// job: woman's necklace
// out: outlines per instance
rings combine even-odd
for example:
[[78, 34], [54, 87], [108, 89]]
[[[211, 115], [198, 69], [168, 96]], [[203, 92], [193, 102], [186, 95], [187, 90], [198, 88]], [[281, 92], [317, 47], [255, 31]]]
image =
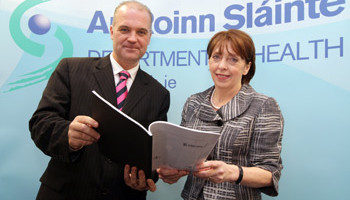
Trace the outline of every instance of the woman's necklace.
[[213, 101], [213, 97], [215, 92], [215, 89], [214, 89], [210, 99], [211, 104], [213, 108], [217, 110], [221, 108], [217, 106], [216, 106]]

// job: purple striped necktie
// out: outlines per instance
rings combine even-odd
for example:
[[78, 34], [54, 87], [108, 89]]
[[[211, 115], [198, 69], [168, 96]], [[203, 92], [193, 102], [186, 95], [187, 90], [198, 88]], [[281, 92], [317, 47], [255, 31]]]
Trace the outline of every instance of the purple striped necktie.
[[127, 80], [130, 76], [130, 75], [127, 71], [123, 70], [125, 71], [121, 71], [119, 74], [120, 79], [116, 87], [117, 97], [117, 108], [121, 110], [123, 109], [123, 107], [126, 97], [128, 93], [126, 85]]

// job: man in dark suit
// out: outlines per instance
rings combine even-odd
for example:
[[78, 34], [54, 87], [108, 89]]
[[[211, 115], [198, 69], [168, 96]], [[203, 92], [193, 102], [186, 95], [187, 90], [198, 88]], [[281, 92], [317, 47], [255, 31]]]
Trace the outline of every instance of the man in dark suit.
[[124, 104], [123, 112], [133, 118], [147, 128], [150, 123], [157, 120], [166, 120], [170, 102], [170, 94], [163, 86], [140, 68], [139, 61], [146, 51], [151, 38], [151, 13], [147, 7], [138, 2], [128, 1], [120, 4], [115, 10], [113, 23], [110, 28], [110, 35], [113, 42], [113, 52], [108, 56], [101, 58], [66, 58], [61, 61], [50, 78], [41, 100], [29, 123], [32, 139], [41, 151], [51, 157], [49, 164], [40, 180], [42, 182], [36, 199], [146, 199], [146, 190], [155, 191], [156, 187], [152, 179], [146, 179], [143, 171], [127, 165], [124, 168], [112, 162], [101, 154], [96, 143], [101, 135], [94, 129], [98, 127], [98, 122], [91, 118], [92, 90], [95, 90], [115, 106], [117, 106], [116, 85], [120, 79], [118, 73], [123, 70], [129, 72], [130, 76], [127, 80], [126, 86], [129, 91]]

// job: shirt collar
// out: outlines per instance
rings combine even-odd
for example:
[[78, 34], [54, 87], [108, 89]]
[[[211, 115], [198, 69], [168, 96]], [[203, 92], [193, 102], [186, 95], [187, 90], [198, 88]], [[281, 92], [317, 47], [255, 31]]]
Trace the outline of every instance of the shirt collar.
[[[112, 65], [113, 73], [114, 76], [118, 75], [118, 73], [124, 70], [119, 64], [113, 57], [111, 53], [110, 56], [110, 60]], [[130, 79], [133, 80], [135, 79], [137, 72], [139, 68], [139, 62], [136, 66], [128, 70], [126, 71], [128, 71], [130, 75]]]

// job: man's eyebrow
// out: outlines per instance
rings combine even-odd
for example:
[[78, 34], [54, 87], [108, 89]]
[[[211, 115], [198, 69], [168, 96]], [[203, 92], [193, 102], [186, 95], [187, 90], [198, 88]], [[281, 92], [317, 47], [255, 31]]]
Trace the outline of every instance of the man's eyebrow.
[[149, 32], [149, 30], [145, 28], [140, 28], [139, 30], [147, 32]]
[[[150, 31], [146, 28], [140, 28], [136, 30], [140, 31], [144, 31], [148, 33]], [[117, 27], [119, 29], [124, 28], [128, 28], [129, 30], [130, 27], [126, 25], [121, 25]]]
[[129, 28], [129, 27], [125, 25], [121, 25], [117, 27], [119, 28], [117, 29], [124, 28]]

